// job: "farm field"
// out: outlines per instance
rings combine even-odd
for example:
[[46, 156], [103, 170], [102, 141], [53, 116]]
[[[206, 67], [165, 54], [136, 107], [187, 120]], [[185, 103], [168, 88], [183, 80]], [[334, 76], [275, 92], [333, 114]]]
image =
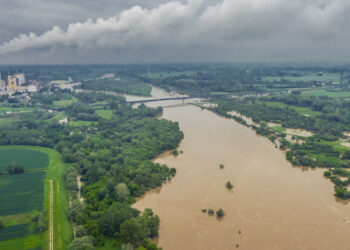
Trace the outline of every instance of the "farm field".
[[[54, 218], [54, 249], [66, 249], [72, 233], [71, 225], [67, 219], [68, 198], [63, 181], [63, 176], [64, 166], [60, 154], [54, 150], [46, 148], [27, 146], [0, 146], [0, 168], [2, 172], [5, 172], [7, 165], [15, 162], [16, 164], [24, 167], [25, 172], [21, 174], [7, 175], [0, 176], [0, 213], [0, 217], [5, 227], [0, 229], [0, 249], [44, 249], [48, 248], [49, 236], [48, 230], [41, 233], [35, 232], [35, 226], [31, 218], [36, 214], [42, 211], [49, 211], [49, 180], [54, 180], [54, 209], [55, 213]], [[48, 226], [48, 213], [45, 213], [46, 221]]]
[[18, 165], [22, 166], [26, 172], [26, 170], [29, 170], [38, 169], [47, 167], [49, 163], [49, 159], [47, 155], [45, 153], [37, 151], [22, 149], [6, 149], [0, 148], [0, 173], [5, 173], [8, 166], [14, 162]]
[[5, 175], [0, 177], [0, 204], [2, 204], [0, 208], [0, 216], [5, 216], [17, 214], [25, 213], [33, 211], [41, 211], [43, 204], [43, 195], [44, 187], [43, 183], [45, 178], [45, 172], [41, 171], [41, 172], [28, 173], [9, 175]]

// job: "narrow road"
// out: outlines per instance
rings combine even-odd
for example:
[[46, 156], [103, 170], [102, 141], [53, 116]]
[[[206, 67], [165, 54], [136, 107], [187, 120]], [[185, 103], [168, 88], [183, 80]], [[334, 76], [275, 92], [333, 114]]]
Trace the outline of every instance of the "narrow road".
[[50, 234], [49, 249], [52, 250], [53, 250], [53, 180], [50, 180]]

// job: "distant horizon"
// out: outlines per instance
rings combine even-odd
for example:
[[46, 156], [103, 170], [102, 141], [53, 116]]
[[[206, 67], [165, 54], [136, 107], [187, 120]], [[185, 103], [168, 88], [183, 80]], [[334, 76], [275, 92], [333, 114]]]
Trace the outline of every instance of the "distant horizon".
[[275, 62], [164, 62], [142, 63], [131, 63], [133, 62], [125, 63], [49, 63], [27, 64], [23, 63], [19, 64], [1, 64], [0, 62], [0, 67], [19, 67], [24, 66], [22, 67], [31, 66], [112, 66], [135, 65], [156, 65], [154, 66], [163, 65], [207, 65], [211, 64], [222, 65], [235, 65], [239, 66], [243, 65], [262, 66], [279, 66], [284, 67], [288, 66], [293, 67], [293, 66], [298, 67], [320, 67], [324, 66], [329, 67], [346, 66], [350, 66], [350, 61], [345, 63], [338, 62], [340, 63], [330, 62], [319, 62], [315, 63], [309, 62], [303, 62], [295, 63], [283, 62], [279, 63]]

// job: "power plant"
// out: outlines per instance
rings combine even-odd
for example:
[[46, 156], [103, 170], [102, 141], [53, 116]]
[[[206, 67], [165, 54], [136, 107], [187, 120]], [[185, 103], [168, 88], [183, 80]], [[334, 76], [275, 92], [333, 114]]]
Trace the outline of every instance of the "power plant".
[[0, 92], [10, 92], [8, 93], [19, 91], [27, 91], [27, 87], [25, 86], [23, 86], [26, 82], [25, 74], [23, 73], [17, 73], [13, 75], [8, 75], [7, 79], [7, 83], [3, 80], [1, 76], [1, 71], [0, 73]]

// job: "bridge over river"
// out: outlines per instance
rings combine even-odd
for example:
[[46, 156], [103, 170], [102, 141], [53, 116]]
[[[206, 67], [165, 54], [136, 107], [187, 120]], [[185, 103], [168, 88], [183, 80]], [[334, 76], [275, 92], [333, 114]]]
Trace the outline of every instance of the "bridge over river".
[[190, 99], [199, 98], [195, 96], [185, 96], [183, 97], [175, 97], [163, 98], [151, 99], [135, 100], [131, 101], [127, 101], [126, 103], [131, 104], [143, 103], [156, 102], [160, 101], [177, 100], [181, 100], [186, 101], [184, 100]]

